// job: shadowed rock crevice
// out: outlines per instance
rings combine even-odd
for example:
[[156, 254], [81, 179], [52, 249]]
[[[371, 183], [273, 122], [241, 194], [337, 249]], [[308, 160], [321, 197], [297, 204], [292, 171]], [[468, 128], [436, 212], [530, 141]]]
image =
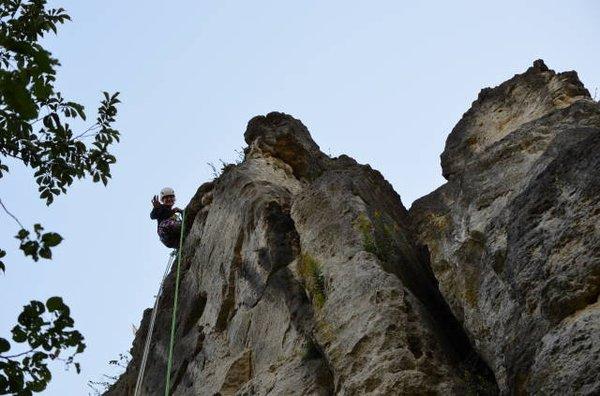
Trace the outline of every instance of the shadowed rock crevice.
[[224, 331], [234, 312], [235, 306], [236, 283], [236, 279], [243, 265], [241, 251], [244, 240], [244, 236], [243, 232], [239, 232], [236, 244], [234, 250], [233, 261], [230, 268], [228, 280], [223, 284], [222, 289], [223, 299], [219, 313], [216, 320], [215, 329], [218, 332]]
[[[499, 390], [494, 373], [488, 365], [481, 357], [460, 323], [453, 314], [450, 308], [440, 292], [438, 287], [438, 283], [431, 270], [429, 252], [425, 246], [420, 246], [419, 259], [427, 274], [431, 274], [431, 280], [435, 287], [434, 292], [429, 291], [429, 297], [421, 301], [429, 312], [439, 333], [449, 347], [471, 388], [478, 394], [498, 394]], [[414, 349], [420, 353], [420, 344], [417, 339], [409, 340], [409, 345], [413, 345]], [[418, 296], [423, 293], [414, 293]]]
[[325, 395], [333, 394], [334, 387], [332, 370], [322, 349], [312, 334], [315, 323], [314, 311], [301, 285], [287, 266], [300, 258], [299, 236], [291, 217], [289, 204], [281, 205], [274, 201], [267, 204], [263, 213], [263, 217], [266, 225], [264, 257], [268, 257], [270, 271], [262, 294], [267, 293], [283, 300], [289, 314], [290, 328], [299, 334], [304, 341], [303, 345], [302, 360], [308, 360], [316, 378], [316, 382]]
[[176, 371], [173, 376], [172, 384], [171, 389], [169, 394], [172, 395], [177, 393], [179, 385], [181, 384], [188, 366], [189, 362], [187, 359], [184, 359], [182, 363]]
[[200, 293], [192, 303], [189, 313], [185, 313], [181, 316], [186, 319], [183, 326], [183, 333], [185, 334], [189, 333], [196, 324], [204, 312], [204, 309], [206, 305], [206, 293]]

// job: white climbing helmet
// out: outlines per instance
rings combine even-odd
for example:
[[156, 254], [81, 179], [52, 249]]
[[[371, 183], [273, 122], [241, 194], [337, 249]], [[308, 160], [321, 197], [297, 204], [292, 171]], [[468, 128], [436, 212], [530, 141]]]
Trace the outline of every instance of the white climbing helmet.
[[164, 187], [160, 192], [160, 200], [162, 201], [165, 196], [174, 195], [175, 195], [175, 193], [173, 189], [169, 187]]

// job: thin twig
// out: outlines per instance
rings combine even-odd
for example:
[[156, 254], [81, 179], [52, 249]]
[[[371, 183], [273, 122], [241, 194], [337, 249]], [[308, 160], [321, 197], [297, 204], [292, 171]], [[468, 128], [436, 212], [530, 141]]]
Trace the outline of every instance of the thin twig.
[[11, 213], [6, 207], [3, 203], [1, 199], [0, 200], [0, 204], [6, 213], [16, 221], [23, 230], [25, 228], [22, 224], [18, 219], [18, 218]]
[[31, 350], [17, 354], [13, 355], [5, 356], [0, 355], [0, 359], [1, 358], [8, 360], [27, 354], [31, 353], [35, 350], [33, 349], [31, 349]]
[[[50, 112], [48, 111], [45, 112], [47, 113], [43, 116], [30, 123], [30, 126], [34, 127], [32, 126], [34, 125], [38, 122], [42, 120], [50, 114]], [[44, 108], [48, 107], [46, 106], [48, 105], [44, 105]]]
[[86, 130], [80, 134], [73, 138], [73, 140], [76, 140], [82, 137], [84, 137], [85, 134], [89, 132], [95, 128], [100, 127], [100, 125], [101, 124], [97, 123], [91, 126]]
[[79, 136], [73, 139], [74, 140], [78, 140], [76, 139], [82, 140], [86, 138], [88, 138], [96, 136], [98, 133], [98, 131], [94, 131], [93, 133], [87, 133]]

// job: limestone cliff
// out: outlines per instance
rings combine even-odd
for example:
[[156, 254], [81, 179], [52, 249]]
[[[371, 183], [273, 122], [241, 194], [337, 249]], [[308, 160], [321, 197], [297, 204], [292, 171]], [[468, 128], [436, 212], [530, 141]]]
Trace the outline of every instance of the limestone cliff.
[[[538, 60], [533, 67], [496, 88], [483, 90], [449, 137], [441, 160], [447, 183], [406, 210], [397, 194], [379, 172], [346, 156], [331, 158], [322, 153], [303, 123], [285, 114], [273, 113], [251, 119], [244, 136], [248, 145], [243, 163], [227, 166], [218, 178], [201, 186], [187, 208], [174, 362], [173, 395], [404, 394], [592, 394], [600, 391], [600, 326], [598, 297], [600, 286], [600, 173], [600, 106], [591, 99], [574, 72], [555, 74]], [[173, 271], [165, 281], [143, 387], [143, 395], [163, 395], [174, 280]], [[132, 362], [107, 395], [133, 395], [151, 310], [146, 311], [132, 348]]]
[[443, 173], [448, 180], [446, 184], [414, 204], [411, 213], [419, 241], [429, 248], [431, 265], [444, 297], [476, 346], [478, 352], [493, 370], [500, 387], [505, 393], [566, 394], [598, 394], [600, 390], [600, 306], [598, 299], [600, 288], [600, 106], [592, 100], [574, 72], [556, 73], [537, 60], [530, 69], [495, 88], [483, 90], [448, 138], [442, 158]]

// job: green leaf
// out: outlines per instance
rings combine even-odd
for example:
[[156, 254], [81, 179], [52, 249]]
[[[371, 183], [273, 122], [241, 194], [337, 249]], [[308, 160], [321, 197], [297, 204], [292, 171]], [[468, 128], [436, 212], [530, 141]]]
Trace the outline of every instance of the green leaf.
[[30, 235], [29, 231], [25, 230], [26, 229], [20, 229], [16, 236], [17, 239], [21, 239], [22, 240], [28, 237], [29, 233]]
[[39, 254], [42, 258], [50, 260], [51, 258], [52, 260], [52, 253], [50, 249], [46, 245], [39, 250]]
[[[35, 381], [30, 383], [30, 390], [37, 393], [44, 391], [46, 389], [47, 383], [46, 381], [41, 380], [39, 381]], [[29, 393], [30, 395], [32, 394], [30, 393]]]
[[42, 237], [42, 242], [48, 247], [54, 247], [61, 243], [62, 239], [63, 240], [62, 236], [57, 233], [49, 232], [51, 233], [45, 233]]
[[12, 330], [12, 337], [15, 342], [20, 343], [24, 342], [27, 340], [27, 336], [25, 332], [18, 326], [15, 326]]
[[34, 227], [34, 232], [35, 232], [38, 239], [39, 239], [41, 235], [41, 230], [42, 232], [43, 228], [40, 224], [35, 224]]
[[31, 256], [34, 261], [38, 261], [39, 257], [38, 256], [39, 243], [36, 241], [32, 241], [30, 240], [24, 243], [22, 242], [19, 248], [23, 251], [25, 256]]
[[10, 343], [5, 339], [0, 337], [0, 353], [2, 353], [6, 352], [10, 350]]
[[46, 305], [49, 311], [52, 312], [59, 310], [60, 310], [64, 307], [64, 303], [61, 297], [56, 296], [49, 298], [46, 303]]
[[68, 106], [69, 105], [76, 111], [80, 118], [81, 118], [84, 120], [86, 120], [86, 116], [84, 110], [84, 106], [81, 105], [77, 103], [72, 102], [68, 102]]
[[46, 353], [38, 351], [39, 352], [35, 352], [32, 356], [31, 359], [33, 363], [39, 363], [48, 357], [48, 356]]

